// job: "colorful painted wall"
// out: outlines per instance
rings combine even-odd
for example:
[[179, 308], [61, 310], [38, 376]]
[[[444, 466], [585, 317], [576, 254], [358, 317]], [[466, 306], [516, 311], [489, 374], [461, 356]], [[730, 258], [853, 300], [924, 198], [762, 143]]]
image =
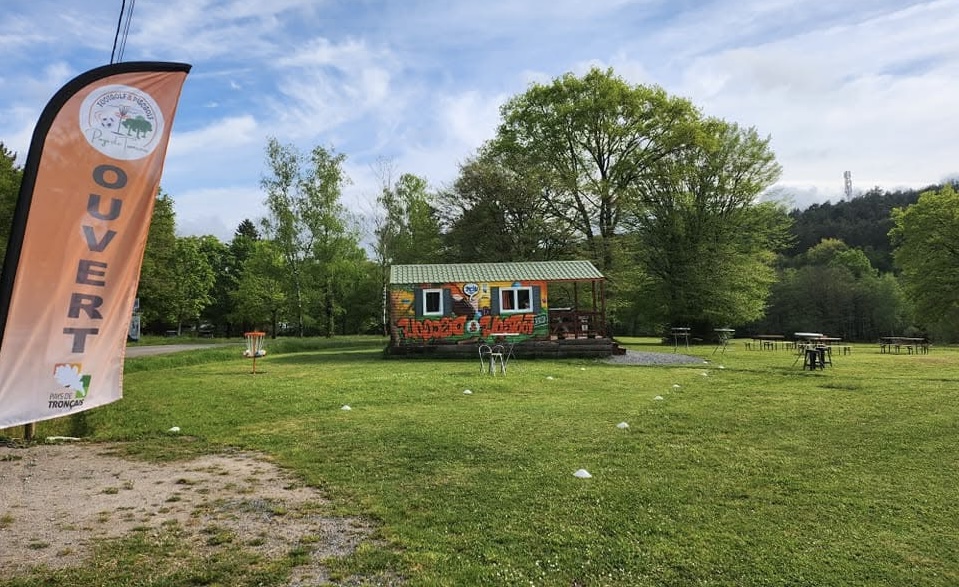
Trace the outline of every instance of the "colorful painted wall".
[[549, 339], [549, 325], [546, 281], [515, 281], [511, 282], [485, 282], [393, 285], [390, 294], [391, 345], [400, 345], [487, 341], [498, 335], [510, 335], [511, 340]]

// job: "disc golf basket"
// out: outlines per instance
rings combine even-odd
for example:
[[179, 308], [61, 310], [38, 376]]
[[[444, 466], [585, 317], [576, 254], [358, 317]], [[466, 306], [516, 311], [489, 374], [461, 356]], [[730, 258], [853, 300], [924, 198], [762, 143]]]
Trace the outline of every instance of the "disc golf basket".
[[266, 352], [264, 348], [265, 333], [257, 331], [243, 333], [247, 344], [242, 356], [252, 359], [253, 363], [252, 373], [256, 374], [255, 366], [257, 358], [265, 356]]

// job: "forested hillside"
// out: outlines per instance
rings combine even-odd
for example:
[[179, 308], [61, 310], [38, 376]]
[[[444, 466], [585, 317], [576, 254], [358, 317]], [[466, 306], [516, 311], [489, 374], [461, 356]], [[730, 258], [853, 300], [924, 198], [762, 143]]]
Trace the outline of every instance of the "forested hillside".
[[[740, 332], [790, 333], [796, 331], [821, 331], [847, 340], [860, 341], [874, 340], [879, 336], [905, 333], [932, 337], [941, 342], [954, 340], [957, 334], [950, 312], [940, 307], [938, 312], [916, 312], [915, 278], [907, 279], [901, 275], [903, 268], [893, 262], [899, 246], [891, 234], [907, 232], [925, 243], [933, 234], [914, 235], [911, 227], [897, 228], [897, 221], [906, 209], [913, 209], [922, 197], [937, 199], [952, 197], [952, 186], [933, 186], [920, 190], [886, 192], [876, 189], [849, 201], [829, 202], [791, 211], [793, 243], [782, 252], [778, 278], [771, 290], [765, 315], [761, 320], [740, 327]], [[952, 299], [947, 290], [935, 294], [940, 298]], [[929, 203], [941, 210], [944, 205]]]
[[796, 237], [794, 243], [785, 253], [788, 257], [794, 257], [806, 251], [825, 238], [839, 239], [851, 247], [861, 249], [876, 269], [882, 272], [892, 271], [892, 250], [888, 234], [892, 227], [891, 210], [898, 207], [905, 207], [915, 203], [922, 191], [938, 189], [936, 185], [920, 190], [887, 192], [876, 188], [849, 201], [829, 202], [813, 205], [805, 209], [795, 209], [790, 214], [794, 221], [793, 231]]

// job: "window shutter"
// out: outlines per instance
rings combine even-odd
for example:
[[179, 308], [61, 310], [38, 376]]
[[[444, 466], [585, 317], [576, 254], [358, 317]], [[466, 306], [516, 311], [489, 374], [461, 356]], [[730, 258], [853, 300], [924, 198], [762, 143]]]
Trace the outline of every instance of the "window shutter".
[[414, 313], [416, 318], [420, 318], [423, 316], [424, 304], [424, 297], [422, 288], [413, 288], [414, 300]]
[[491, 287], [491, 303], [490, 307], [492, 315], [500, 315], [500, 287]]
[[538, 314], [542, 311], [541, 300], [541, 287], [536, 285], [532, 286], [532, 294], [531, 307], [534, 314]]

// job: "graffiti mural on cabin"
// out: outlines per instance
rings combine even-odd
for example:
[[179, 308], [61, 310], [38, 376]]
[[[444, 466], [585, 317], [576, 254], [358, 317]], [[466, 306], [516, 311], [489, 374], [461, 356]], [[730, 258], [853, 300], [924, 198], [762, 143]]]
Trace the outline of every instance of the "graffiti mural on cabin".
[[394, 287], [390, 296], [392, 310], [394, 339], [402, 342], [417, 343], [441, 341], [455, 342], [486, 339], [505, 334], [519, 335], [515, 339], [548, 338], [548, 326], [546, 286], [544, 282], [516, 282], [422, 284]]

